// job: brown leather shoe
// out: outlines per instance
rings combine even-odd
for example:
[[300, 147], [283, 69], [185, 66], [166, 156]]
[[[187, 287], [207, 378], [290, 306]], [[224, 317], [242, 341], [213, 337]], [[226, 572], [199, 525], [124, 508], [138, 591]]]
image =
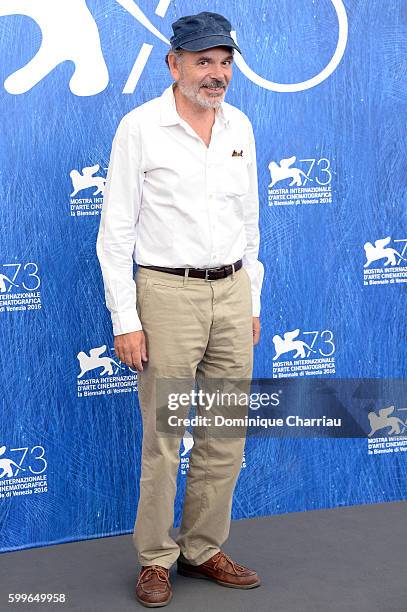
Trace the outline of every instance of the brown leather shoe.
[[183, 576], [207, 579], [214, 581], [219, 584], [227, 587], [247, 589], [259, 586], [261, 583], [260, 579], [255, 570], [250, 569], [236, 563], [227, 555], [221, 550], [208, 560], [202, 564], [195, 566], [185, 562], [181, 559], [177, 559], [177, 572]]
[[137, 582], [136, 589], [136, 599], [146, 607], [158, 607], [167, 605], [170, 601], [172, 597], [172, 589], [169, 577], [169, 570], [159, 565], [153, 565], [149, 566], [142, 566], [140, 572]]

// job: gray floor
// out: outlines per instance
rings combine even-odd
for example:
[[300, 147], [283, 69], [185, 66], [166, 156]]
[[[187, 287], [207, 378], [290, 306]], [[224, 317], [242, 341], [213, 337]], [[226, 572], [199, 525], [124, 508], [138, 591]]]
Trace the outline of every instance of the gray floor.
[[[171, 570], [174, 595], [171, 603], [164, 610], [200, 612], [208, 611], [263, 612], [407, 612], [406, 554], [407, 550], [407, 501], [383, 504], [365, 505], [275, 516], [233, 522], [229, 539], [223, 548], [235, 560], [257, 570], [262, 579], [262, 586], [246, 591], [222, 587], [208, 581], [177, 576], [174, 565]], [[24, 609], [29, 610], [43, 610], [51, 608], [89, 612], [146, 610], [134, 598], [134, 586], [139, 569], [130, 535], [126, 535], [0, 554], [0, 610]], [[17, 592], [34, 593], [66, 593], [66, 604], [7, 604], [8, 594]]]

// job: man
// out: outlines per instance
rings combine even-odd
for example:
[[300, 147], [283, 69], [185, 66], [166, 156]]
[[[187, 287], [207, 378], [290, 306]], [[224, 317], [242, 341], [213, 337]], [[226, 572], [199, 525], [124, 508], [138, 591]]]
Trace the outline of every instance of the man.
[[[197, 379], [204, 388], [208, 379], [251, 379], [254, 347], [260, 336], [260, 295], [264, 268], [258, 260], [258, 194], [255, 145], [251, 123], [241, 111], [223, 101], [232, 74], [233, 50], [240, 51], [230, 34], [231, 23], [219, 14], [206, 12], [181, 18], [173, 24], [174, 34], [166, 60], [175, 83], [160, 96], [132, 110], [121, 121], [113, 141], [97, 247], [104, 280], [106, 303], [112, 315], [115, 351], [121, 361], [138, 370], [138, 393], [143, 422], [143, 439], [139, 502], [133, 536], [141, 567], [136, 589], [137, 599], [147, 607], [167, 605], [173, 595], [168, 570], [176, 560], [179, 573], [190, 577], [206, 577], [228, 587], [251, 588], [261, 584], [257, 573], [234, 562], [220, 548], [229, 535], [233, 491], [241, 467], [245, 437], [212, 437], [205, 427], [195, 427], [182, 520], [177, 542], [168, 534], [172, 526], [181, 434], [160, 436], [157, 383], [161, 380]], [[139, 265], [133, 282], [133, 259]], [[202, 404], [196, 410], [205, 413]]]

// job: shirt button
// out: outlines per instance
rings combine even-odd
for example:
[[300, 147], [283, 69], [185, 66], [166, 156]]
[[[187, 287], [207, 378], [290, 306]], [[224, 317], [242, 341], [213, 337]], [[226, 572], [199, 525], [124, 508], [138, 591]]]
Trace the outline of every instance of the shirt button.
[[213, 194], [209, 194], [209, 199], [213, 199]]

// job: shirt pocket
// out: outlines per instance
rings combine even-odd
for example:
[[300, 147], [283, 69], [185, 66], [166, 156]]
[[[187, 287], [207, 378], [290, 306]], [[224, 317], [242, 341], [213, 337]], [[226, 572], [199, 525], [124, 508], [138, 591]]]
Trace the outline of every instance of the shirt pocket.
[[217, 180], [217, 190], [218, 192], [230, 197], [243, 196], [247, 194], [249, 189], [249, 177], [247, 160], [242, 157], [229, 157], [225, 163], [219, 165]]

